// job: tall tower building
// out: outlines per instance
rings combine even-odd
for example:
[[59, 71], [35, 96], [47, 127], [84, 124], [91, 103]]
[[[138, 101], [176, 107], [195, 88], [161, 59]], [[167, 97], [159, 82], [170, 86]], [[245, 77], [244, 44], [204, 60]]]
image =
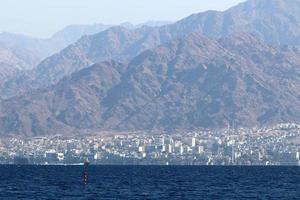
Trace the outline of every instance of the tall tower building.
[[194, 136], [192, 139], [191, 146], [194, 147], [196, 146], [196, 138]]
[[200, 154], [204, 153], [204, 146], [199, 146], [198, 149], [198, 153]]

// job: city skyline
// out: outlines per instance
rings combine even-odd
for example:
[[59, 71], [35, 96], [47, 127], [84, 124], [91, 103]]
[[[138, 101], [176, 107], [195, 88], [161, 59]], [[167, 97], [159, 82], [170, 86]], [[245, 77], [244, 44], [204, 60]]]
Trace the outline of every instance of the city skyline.
[[235, 129], [211, 130], [201, 130], [190, 132], [169, 135], [162, 132], [150, 133], [140, 133], [104, 135], [100, 134], [92, 135], [84, 137], [80, 136], [74, 137], [64, 137], [63, 135], [36, 137], [23, 139], [17, 138], [9, 138], [0, 141], [0, 164], [22, 164], [45, 165], [82, 165], [87, 162], [93, 165], [192, 165], [295, 165], [300, 166], [300, 154], [299, 143], [300, 125], [292, 123], [290, 124], [278, 124], [271, 127], [266, 127], [258, 129], [254, 128], [250, 129], [245, 128]]

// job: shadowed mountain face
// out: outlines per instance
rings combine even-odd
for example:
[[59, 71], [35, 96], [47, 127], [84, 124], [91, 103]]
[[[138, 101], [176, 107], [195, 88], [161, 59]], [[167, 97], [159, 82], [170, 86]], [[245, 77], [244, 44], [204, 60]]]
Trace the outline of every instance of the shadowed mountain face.
[[142, 27], [134, 30], [121, 27], [114, 27], [98, 34], [81, 38], [79, 41], [60, 52], [46, 59], [38, 65], [38, 67], [32, 71], [18, 76], [6, 82], [0, 89], [0, 95], [4, 98], [10, 97], [32, 89], [48, 87], [60, 81], [63, 77], [68, 76], [72, 73], [96, 63], [111, 59], [121, 62], [127, 61], [133, 58], [145, 50], [153, 48], [176, 39], [182, 38], [194, 32], [198, 32], [205, 36], [215, 39], [222, 38], [238, 32], [246, 32], [252, 34], [268, 44], [275, 45], [299, 45], [300, 41], [300, 11], [299, 0], [250, 0], [223, 12], [210, 11], [193, 15], [175, 23], [159, 27]]
[[174, 41], [151, 50], [146, 50], [126, 63], [122, 64], [112, 61], [103, 62], [79, 71], [64, 79], [50, 88], [43, 90], [37, 90], [19, 97], [13, 98], [2, 102], [0, 108], [0, 129], [2, 134], [17, 134], [34, 135], [64, 133], [82, 133], [101, 130], [169, 130], [182, 129], [186, 130], [204, 127], [215, 128], [224, 127], [232, 123], [242, 126], [251, 126], [269, 124], [288, 121], [300, 121], [300, 95], [299, 91], [300, 53], [297, 48], [286, 47], [276, 48], [266, 45], [251, 35], [242, 33], [217, 40], [209, 39], [196, 32], [182, 39]]
[[[0, 107], [1, 117], [0, 118], [1, 133], [24, 133], [30, 135], [52, 134], [56, 132], [62, 131], [66, 133], [76, 132], [78, 126], [82, 127], [89, 126], [97, 121], [97, 118], [92, 119], [91, 116], [99, 113], [101, 97], [115, 84], [120, 81], [121, 74], [126, 67], [120, 64], [113, 62], [108, 62], [97, 65], [95, 65], [79, 72], [68, 79], [63, 81], [51, 89], [43, 91], [36, 91], [18, 98], [11, 99], [7, 101], [3, 101]], [[82, 120], [81, 124], [72, 127], [67, 125], [64, 121], [65, 118], [76, 123], [77, 120]], [[68, 106], [72, 102], [77, 109], [81, 109], [82, 114], [75, 112], [74, 108]], [[63, 110], [63, 112], [58, 111]]]

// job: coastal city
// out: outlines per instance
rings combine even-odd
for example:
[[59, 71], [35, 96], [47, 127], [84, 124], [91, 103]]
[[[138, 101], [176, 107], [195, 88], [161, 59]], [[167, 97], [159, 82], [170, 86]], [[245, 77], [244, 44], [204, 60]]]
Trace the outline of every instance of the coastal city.
[[17, 164], [21, 165], [25, 164], [44, 165], [79, 165], [86, 162], [97, 165], [300, 165], [300, 125], [291, 123], [287, 124], [280, 124], [272, 127], [247, 129], [243, 128], [235, 129], [229, 128], [222, 130], [202, 130], [180, 134], [176, 133], [172, 134], [160, 133], [130, 133], [68, 138], [60, 135], [45, 137], [38, 137], [22, 139], [18, 138], [0, 139], [0, 164]]

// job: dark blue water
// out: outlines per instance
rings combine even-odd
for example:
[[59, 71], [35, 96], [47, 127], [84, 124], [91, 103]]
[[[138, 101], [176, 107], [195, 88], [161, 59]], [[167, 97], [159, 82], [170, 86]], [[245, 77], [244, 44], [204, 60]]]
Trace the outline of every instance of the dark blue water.
[[198, 167], [174, 166], [88, 166], [89, 183], [85, 186], [83, 183], [83, 166], [0, 166], [1, 181], [0, 182], [0, 199], [95, 199], [300, 199], [300, 168], [296, 167]]

